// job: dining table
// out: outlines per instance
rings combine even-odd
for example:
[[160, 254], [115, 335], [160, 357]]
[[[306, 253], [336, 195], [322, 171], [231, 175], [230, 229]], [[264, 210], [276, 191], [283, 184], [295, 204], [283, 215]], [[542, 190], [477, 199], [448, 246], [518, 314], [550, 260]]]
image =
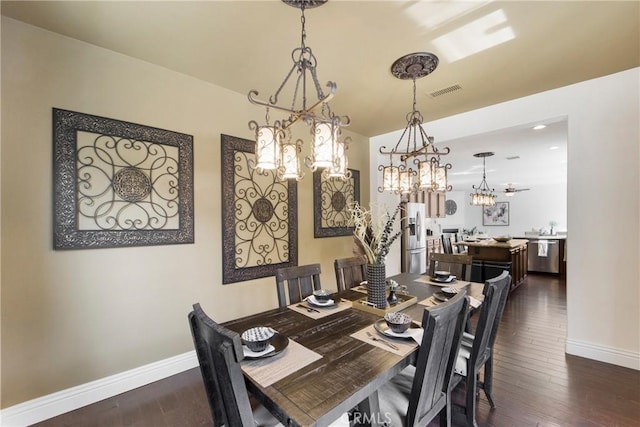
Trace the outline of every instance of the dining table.
[[[329, 307], [312, 305], [307, 301], [225, 322], [224, 326], [240, 334], [247, 329], [258, 326], [271, 327], [280, 339], [274, 339], [274, 349], [268, 357], [244, 358], [241, 365], [248, 391], [285, 426], [327, 426], [357, 405], [362, 411], [363, 421], [373, 426], [384, 424], [386, 418], [378, 410], [377, 390], [406, 367], [415, 363], [419, 339], [413, 333], [411, 337], [397, 338], [381, 333], [375, 324], [381, 325], [383, 314], [370, 312], [356, 307], [366, 296], [366, 288], [358, 286], [333, 295], [334, 304]], [[398, 282], [400, 292], [415, 296], [416, 303], [401, 309], [417, 323], [411, 331], [417, 332], [425, 309], [439, 303], [433, 296], [442, 289], [443, 284], [434, 282], [428, 275], [402, 273], [388, 278]], [[466, 288], [475, 308], [482, 302], [483, 284], [457, 280], [449, 285], [459, 289]]]

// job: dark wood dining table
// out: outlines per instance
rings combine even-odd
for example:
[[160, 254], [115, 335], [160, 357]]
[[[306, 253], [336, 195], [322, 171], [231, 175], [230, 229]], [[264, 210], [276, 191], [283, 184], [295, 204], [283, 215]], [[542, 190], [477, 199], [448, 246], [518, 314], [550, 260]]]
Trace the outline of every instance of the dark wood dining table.
[[[368, 403], [369, 396], [374, 396], [379, 387], [415, 361], [417, 348], [402, 357], [350, 335], [376, 322], [380, 316], [354, 308], [343, 310], [319, 319], [314, 319], [289, 308], [279, 308], [224, 323], [224, 326], [239, 333], [254, 326], [268, 326], [308, 349], [319, 354], [320, 358], [266, 387], [262, 386], [245, 372], [246, 383], [250, 393], [286, 426], [328, 426], [343, 414], [362, 402]], [[391, 278], [406, 287], [408, 294], [416, 296], [418, 301], [428, 298], [441, 288], [417, 280], [424, 280], [424, 275], [404, 273]], [[415, 304], [401, 311], [411, 315], [414, 320], [421, 321], [425, 306]], [[336, 295], [342, 299], [354, 301], [363, 297], [363, 293], [353, 290], [348, 290]], [[471, 283], [467, 289], [469, 295], [481, 300], [483, 284]], [[385, 420], [373, 419], [372, 425], [380, 423]]]

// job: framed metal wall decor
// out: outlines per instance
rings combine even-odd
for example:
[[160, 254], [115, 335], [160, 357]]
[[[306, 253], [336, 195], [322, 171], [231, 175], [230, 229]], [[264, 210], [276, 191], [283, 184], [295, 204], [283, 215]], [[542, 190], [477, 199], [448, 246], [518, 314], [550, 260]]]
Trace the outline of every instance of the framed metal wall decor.
[[193, 170], [193, 136], [123, 121], [54, 108], [53, 115], [54, 249], [73, 249], [181, 244], [194, 243]]
[[259, 171], [253, 168], [255, 161], [255, 142], [227, 135], [221, 135], [222, 191], [223, 283], [226, 284], [275, 275], [276, 269], [298, 265], [297, 238], [297, 183], [291, 180], [279, 181], [274, 171]]
[[353, 233], [355, 227], [349, 226], [350, 216], [349, 208], [355, 202], [360, 202], [360, 184], [359, 171], [350, 169], [352, 176], [348, 179], [344, 180], [340, 178], [326, 178], [322, 177], [322, 171], [314, 171], [313, 176], [314, 224], [314, 237], [328, 237], [347, 236]]
[[483, 214], [483, 226], [509, 226], [509, 202], [496, 202], [495, 206], [484, 206], [482, 210]]

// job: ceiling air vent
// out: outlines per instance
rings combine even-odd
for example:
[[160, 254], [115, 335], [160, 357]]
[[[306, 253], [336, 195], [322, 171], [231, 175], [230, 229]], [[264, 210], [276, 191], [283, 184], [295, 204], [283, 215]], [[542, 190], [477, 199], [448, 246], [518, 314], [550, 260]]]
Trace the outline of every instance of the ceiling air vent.
[[518, 155], [514, 156], [506, 157], [507, 160], [515, 160], [520, 158], [520, 156], [516, 156]]
[[451, 93], [459, 90], [462, 89], [460, 85], [456, 84], [455, 85], [435, 91], [430, 93], [430, 96], [434, 98], [443, 95]]

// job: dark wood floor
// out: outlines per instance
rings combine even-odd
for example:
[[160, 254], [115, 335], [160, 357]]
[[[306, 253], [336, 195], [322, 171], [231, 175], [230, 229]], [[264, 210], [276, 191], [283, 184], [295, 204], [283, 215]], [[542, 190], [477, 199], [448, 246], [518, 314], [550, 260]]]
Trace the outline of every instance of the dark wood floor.
[[[484, 396], [480, 397], [477, 419], [480, 426], [507, 426], [511, 427], [544, 426], [574, 426], [587, 427], [640, 426], [640, 372], [565, 354], [566, 322], [566, 294], [564, 281], [551, 276], [529, 275], [524, 284], [511, 294], [504, 313], [495, 347], [494, 389], [493, 394], [497, 409], [491, 410]], [[193, 369], [174, 376], [37, 424], [40, 427], [65, 426], [136, 426], [153, 427], [172, 426], [179, 427], [212, 425], [199, 370]], [[455, 425], [464, 425], [456, 420]]]

